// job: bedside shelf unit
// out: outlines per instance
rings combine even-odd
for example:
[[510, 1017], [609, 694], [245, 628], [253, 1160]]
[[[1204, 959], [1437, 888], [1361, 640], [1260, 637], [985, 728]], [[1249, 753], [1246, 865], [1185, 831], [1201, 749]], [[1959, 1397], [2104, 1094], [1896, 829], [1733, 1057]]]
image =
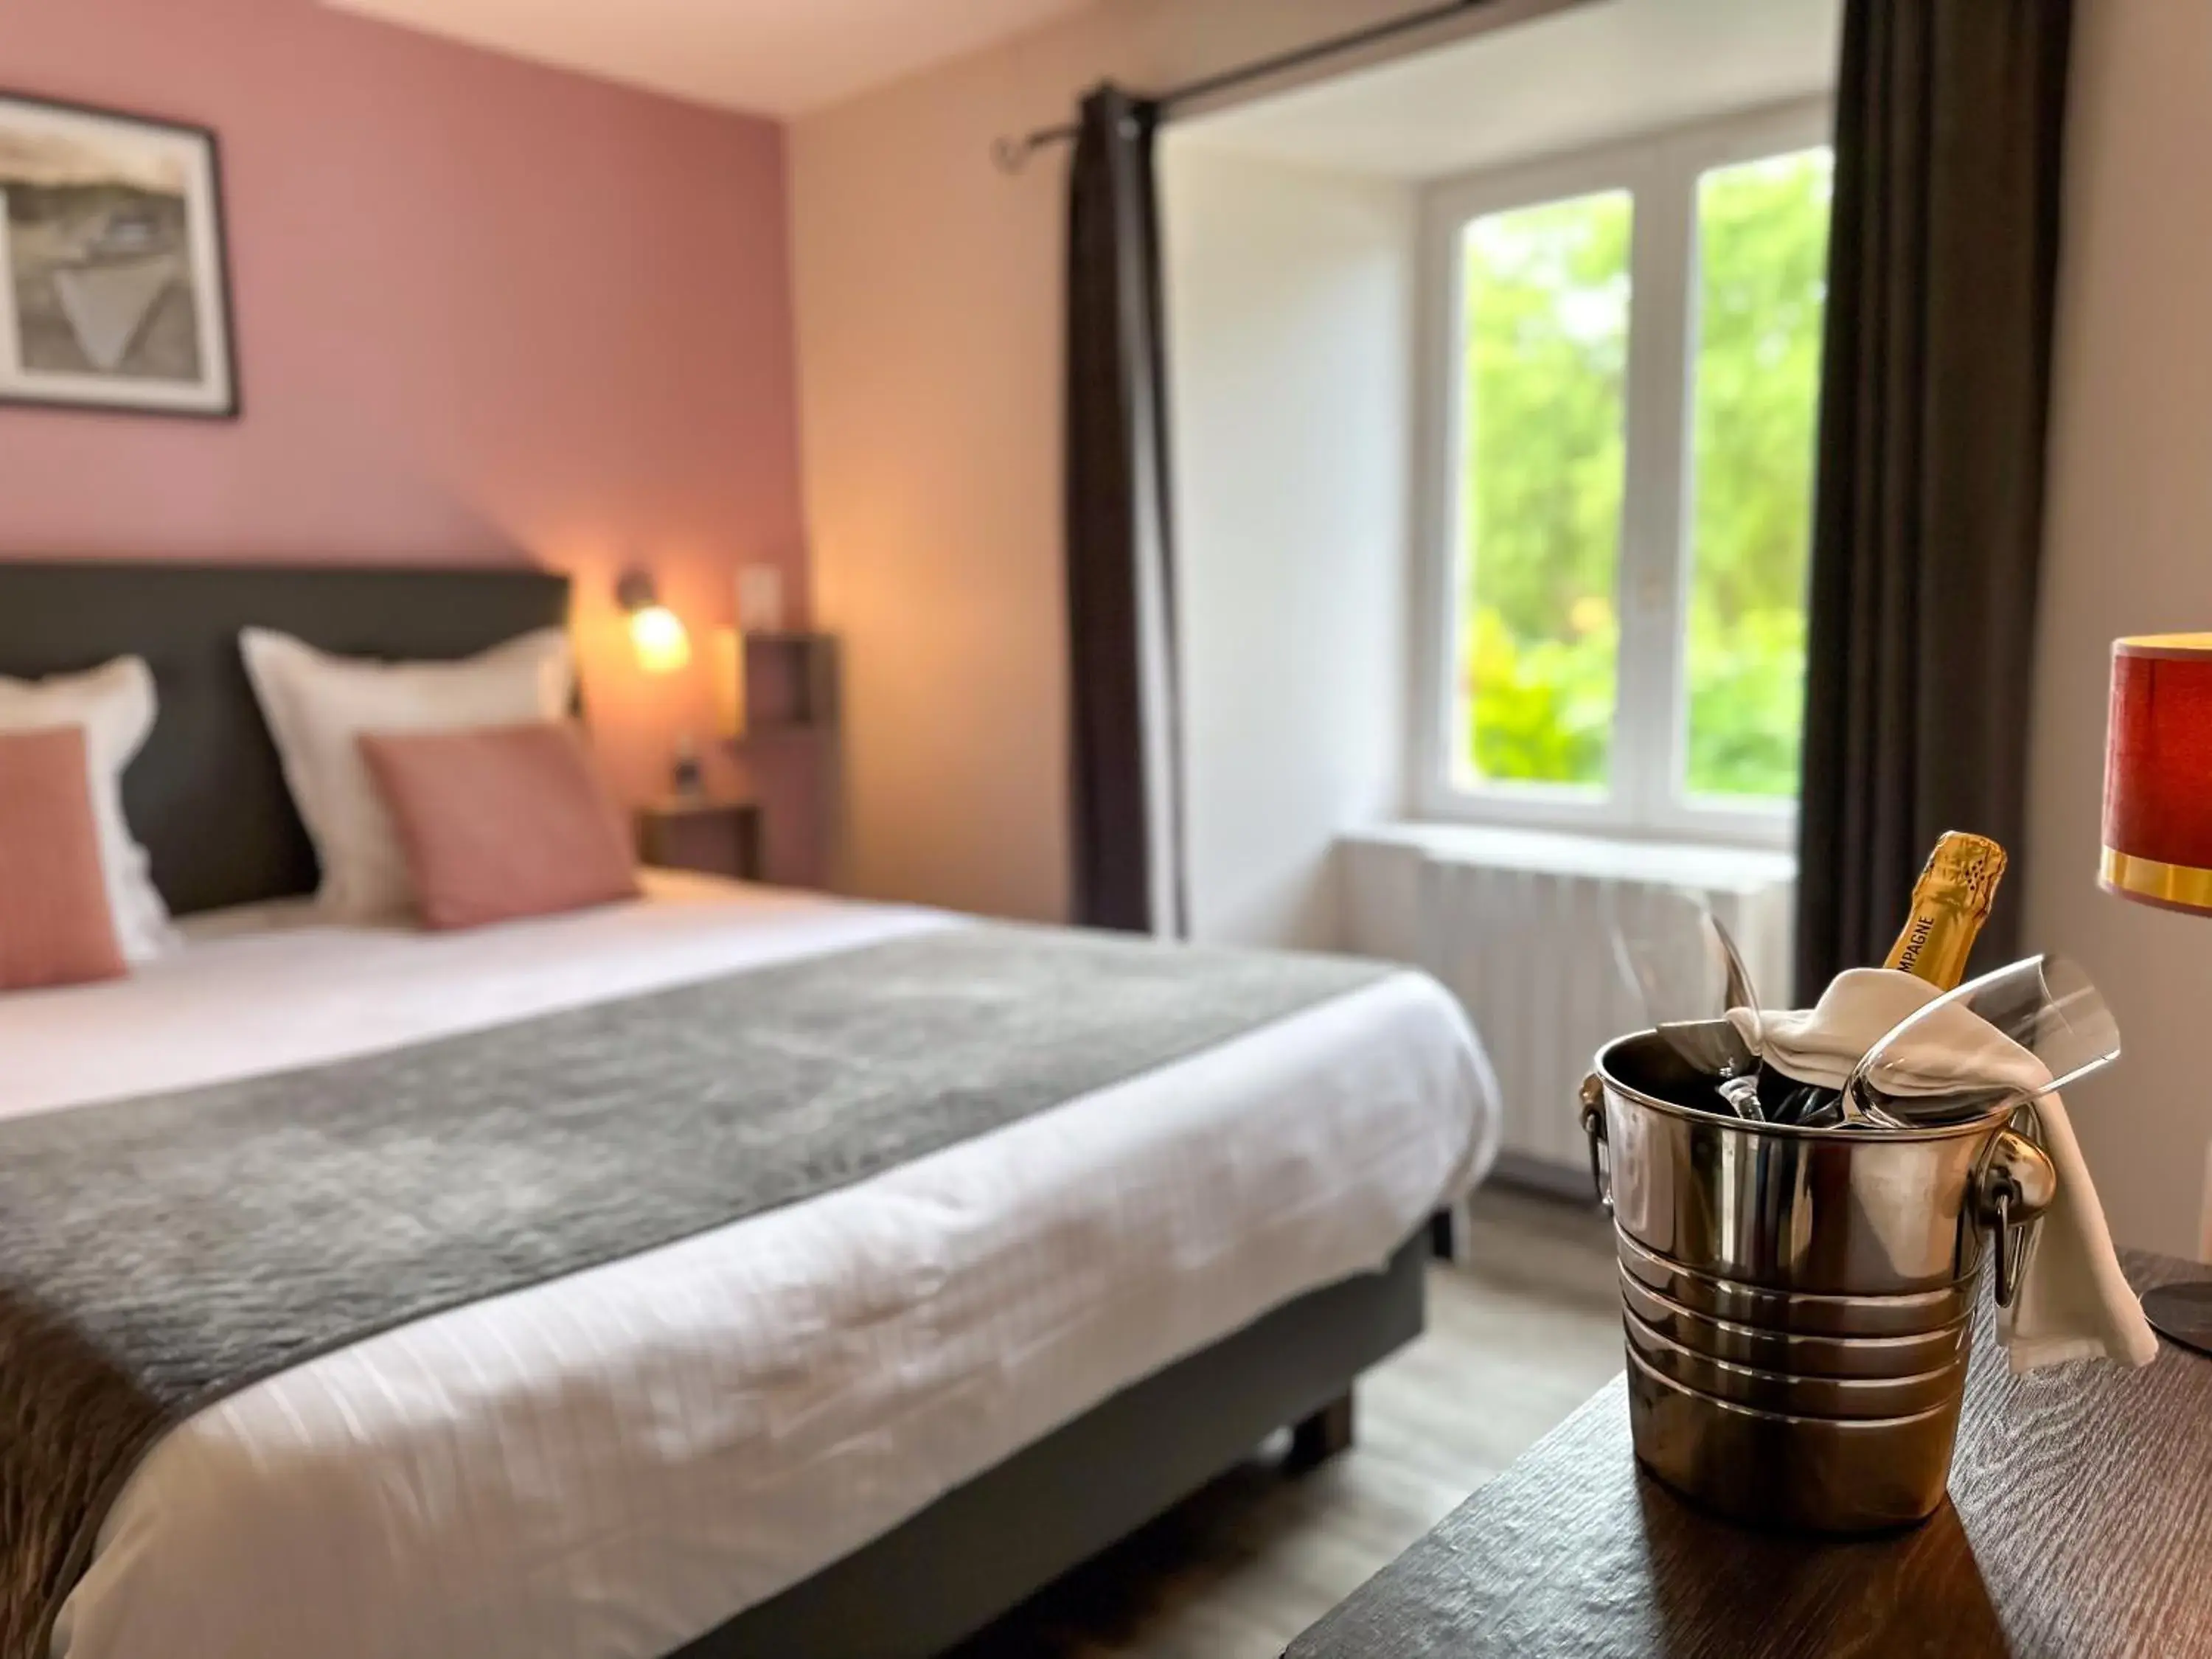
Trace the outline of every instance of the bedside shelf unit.
[[834, 635], [808, 632], [767, 631], [743, 635], [744, 741], [831, 732], [838, 720], [838, 644]]

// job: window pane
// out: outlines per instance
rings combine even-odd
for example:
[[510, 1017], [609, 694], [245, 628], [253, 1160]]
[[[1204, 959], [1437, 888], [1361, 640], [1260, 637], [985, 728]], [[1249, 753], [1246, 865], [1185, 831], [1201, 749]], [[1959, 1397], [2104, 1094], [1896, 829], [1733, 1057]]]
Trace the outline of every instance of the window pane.
[[1831, 154], [1822, 148], [1707, 172], [1698, 189], [1698, 335], [1693, 368], [1694, 419], [1687, 656], [1686, 787], [1696, 795], [1787, 799], [1797, 794], [1804, 665], [1805, 604], [1831, 180]]
[[1624, 464], [1624, 398], [1629, 325], [1631, 197], [1613, 191], [1490, 215], [1464, 230], [1466, 362], [1463, 367], [1462, 596], [1455, 684], [1460, 702], [1455, 770], [1459, 783], [1537, 782], [1602, 787], [1607, 781], [1614, 704], [1618, 635], [1615, 599]]

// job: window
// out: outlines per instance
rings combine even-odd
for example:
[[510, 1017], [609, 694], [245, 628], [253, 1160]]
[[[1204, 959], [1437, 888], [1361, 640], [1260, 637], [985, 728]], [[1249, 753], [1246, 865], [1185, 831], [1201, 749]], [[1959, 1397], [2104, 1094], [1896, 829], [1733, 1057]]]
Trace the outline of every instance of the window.
[[1811, 497], [1830, 185], [1824, 109], [1799, 107], [1686, 131], [1632, 147], [1438, 185], [1426, 210], [1431, 303], [1428, 615], [1434, 618], [1419, 745], [1424, 809], [1445, 815], [1754, 842], [1786, 838], [1797, 787]]

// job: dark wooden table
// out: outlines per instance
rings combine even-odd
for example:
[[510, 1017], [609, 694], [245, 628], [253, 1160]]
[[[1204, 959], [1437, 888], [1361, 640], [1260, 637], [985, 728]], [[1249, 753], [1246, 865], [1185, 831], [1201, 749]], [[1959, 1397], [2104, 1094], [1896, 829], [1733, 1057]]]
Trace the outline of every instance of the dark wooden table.
[[[1986, 1297], [1946, 1506], [1917, 1528], [1875, 1540], [1832, 1541], [1752, 1532], [1698, 1512], [1642, 1474], [1632, 1461], [1624, 1387], [1618, 1379], [1288, 1649], [1289, 1659], [1413, 1659], [1417, 1656], [1508, 1656], [1511, 1659], [1811, 1659], [1811, 1656], [2179, 1659], [2212, 1655], [2212, 1359], [2162, 1343], [2158, 1360], [2139, 1370], [2080, 1364], [2014, 1379], [1992, 1341]], [[2137, 1288], [2206, 1272], [2170, 1258], [2123, 1253]]]

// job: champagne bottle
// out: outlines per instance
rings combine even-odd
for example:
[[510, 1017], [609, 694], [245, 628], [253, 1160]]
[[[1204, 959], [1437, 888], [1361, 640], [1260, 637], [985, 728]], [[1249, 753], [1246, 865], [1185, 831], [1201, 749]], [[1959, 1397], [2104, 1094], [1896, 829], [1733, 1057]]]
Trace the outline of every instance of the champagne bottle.
[[1909, 915], [1882, 965], [1917, 976], [1944, 991], [1962, 982], [1969, 954], [1988, 915], [2007, 866], [2007, 854], [1996, 842], [1981, 836], [1950, 831], [1941, 836], [1912, 891]]
[[[1981, 836], [1949, 830], [1940, 837], [1912, 890], [1907, 917], [1882, 965], [1920, 977], [1941, 991], [1954, 988], [1963, 981], [1969, 956], [1990, 910], [2008, 858], [1999, 843]], [[1803, 1124], [1833, 1119], [1839, 1090], [1798, 1082], [1776, 1073], [1789, 1086], [1774, 1091], [1768, 1115], [1772, 1121]]]

